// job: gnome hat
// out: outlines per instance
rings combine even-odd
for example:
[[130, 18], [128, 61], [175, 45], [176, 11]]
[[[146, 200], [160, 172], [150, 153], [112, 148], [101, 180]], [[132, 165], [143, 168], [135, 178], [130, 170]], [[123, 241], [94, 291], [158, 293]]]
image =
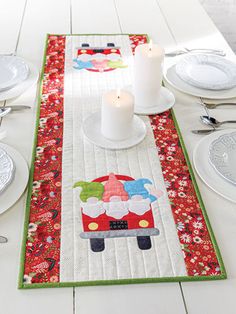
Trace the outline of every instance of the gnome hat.
[[74, 184], [74, 188], [77, 187], [81, 187], [82, 189], [82, 190], [80, 194], [80, 198], [82, 202], [86, 202], [89, 198], [96, 198], [101, 201], [104, 189], [104, 185], [98, 182], [90, 182], [80, 181]]
[[111, 197], [115, 196], [119, 196], [122, 201], [125, 201], [129, 199], [128, 193], [125, 190], [123, 185], [116, 177], [112, 172], [110, 175], [109, 173], [109, 178], [107, 182], [105, 183], [103, 196], [102, 199], [105, 202], [109, 202]]
[[127, 181], [124, 183], [124, 187], [129, 196], [129, 198], [131, 198], [138, 195], [142, 196], [143, 199], [149, 198], [152, 203], [154, 201], [158, 198], [150, 193], [145, 186], [145, 184], [150, 185], [152, 185], [152, 183], [149, 179], [143, 178], [140, 179], [131, 181]]

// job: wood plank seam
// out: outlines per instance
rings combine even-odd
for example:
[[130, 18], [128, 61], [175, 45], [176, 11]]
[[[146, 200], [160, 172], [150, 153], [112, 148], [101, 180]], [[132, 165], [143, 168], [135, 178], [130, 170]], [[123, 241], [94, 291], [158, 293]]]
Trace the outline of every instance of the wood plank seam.
[[170, 26], [168, 22], [168, 20], [163, 11], [158, 1], [159, 0], [155, 0], [156, 3], [163, 17], [169, 31], [177, 47], [178, 45], [178, 43]]
[[118, 12], [116, 1], [117, 0], [113, 0], [113, 2], [116, 14], [119, 26], [121, 34], [122, 32], [123, 34], [123, 32], [120, 19]]

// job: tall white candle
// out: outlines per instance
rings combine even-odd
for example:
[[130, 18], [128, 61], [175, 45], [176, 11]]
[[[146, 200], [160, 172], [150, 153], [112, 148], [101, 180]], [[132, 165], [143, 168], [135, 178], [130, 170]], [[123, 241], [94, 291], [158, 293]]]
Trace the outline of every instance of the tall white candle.
[[150, 43], [137, 46], [135, 50], [134, 65], [134, 86], [135, 106], [140, 107], [152, 107], [156, 105], [160, 95], [160, 91], [162, 82], [162, 65], [164, 58], [164, 49], [160, 46], [153, 44], [151, 40]]
[[101, 119], [101, 132], [103, 136], [109, 139], [114, 140], [123, 140], [129, 138], [131, 135], [134, 110], [134, 99], [132, 94], [126, 91], [120, 90], [113, 90], [104, 94], [102, 98]]

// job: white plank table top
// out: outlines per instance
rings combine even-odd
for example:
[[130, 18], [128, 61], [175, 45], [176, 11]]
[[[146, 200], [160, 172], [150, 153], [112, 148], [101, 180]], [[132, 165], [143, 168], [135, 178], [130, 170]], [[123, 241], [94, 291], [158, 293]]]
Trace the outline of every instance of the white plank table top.
[[[228, 271], [229, 279], [222, 281], [182, 283], [182, 287], [177, 283], [165, 283], [138, 285], [49, 289], [25, 290], [17, 291], [17, 281], [19, 265], [19, 256], [23, 226], [25, 195], [8, 211], [0, 217], [0, 234], [9, 237], [9, 244], [0, 246], [0, 314], [31, 313], [40, 314], [44, 313], [89, 314], [95, 313], [99, 314], [122, 313], [126, 314], [187, 313], [199, 314], [224, 313], [228, 314], [235, 313], [236, 303], [235, 295], [236, 287], [236, 253], [234, 247], [236, 215], [235, 206], [210, 190], [198, 178], [198, 183], [217, 239]], [[228, 45], [200, 5], [196, 0], [72, 0], [25, 0], [1, 0], [0, 5], [0, 53], [12, 53], [17, 47], [17, 53], [40, 67], [42, 62], [45, 37], [47, 33], [148, 33], [155, 41], [163, 45], [167, 51], [173, 49], [177, 46], [198, 47], [212, 47], [224, 49], [232, 60], [235, 57]], [[23, 114], [17, 113], [11, 114], [3, 120], [2, 126], [7, 130], [8, 134], [4, 142], [14, 147], [24, 155], [28, 162], [30, 162], [35, 115], [36, 86], [12, 102], [16, 104], [23, 103], [33, 108]], [[197, 120], [202, 110], [194, 97], [187, 96], [172, 89], [176, 96], [177, 101], [175, 110], [190, 157], [194, 147], [201, 137], [195, 136], [190, 133], [191, 128], [201, 126]], [[230, 116], [236, 118], [236, 113], [232, 110], [217, 109], [213, 114], [221, 120]]]

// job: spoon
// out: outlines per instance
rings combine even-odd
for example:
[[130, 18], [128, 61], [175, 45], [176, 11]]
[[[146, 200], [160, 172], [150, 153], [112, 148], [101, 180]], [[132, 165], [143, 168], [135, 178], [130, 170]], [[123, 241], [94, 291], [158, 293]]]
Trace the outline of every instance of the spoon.
[[6, 107], [2, 107], [1, 109], [0, 107], [0, 118], [4, 117], [6, 115], [11, 112], [12, 109], [10, 107], [4, 108]]
[[217, 128], [224, 124], [231, 123], [236, 123], [236, 120], [231, 120], [221, 121], [221, 122], [217, 120], [213, 117], [202, 115], [204, 116], [200, 116], [201, 122], [205, 123], [204, 124], [212, 126]]
[[6, 237], [0, 236], [0, 243], [7, 243], [8, 241], [8, 239]]

